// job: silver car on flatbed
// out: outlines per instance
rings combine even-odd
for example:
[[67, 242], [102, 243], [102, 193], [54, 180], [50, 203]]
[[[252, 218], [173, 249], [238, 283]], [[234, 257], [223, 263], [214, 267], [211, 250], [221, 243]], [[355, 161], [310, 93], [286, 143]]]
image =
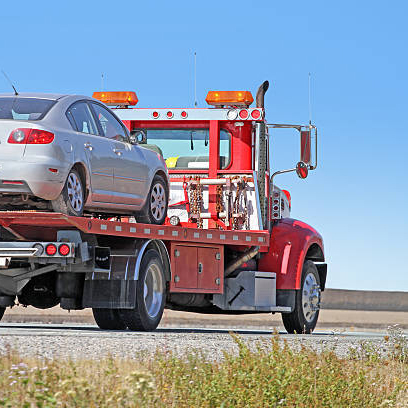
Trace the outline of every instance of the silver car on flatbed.
[[90, 97], [77, 95], [31, 94], [0, 94], [0, 210], [30, 209], [51, 210], [81, 217], [84, 212], [95, 213], [136, 215], [137, 221], [159, 224], [163, 223], [167, 212], [169, 189], [167, 168], [163, 157], [155, 151], [140, 146], [113, 112], [102, 103]]

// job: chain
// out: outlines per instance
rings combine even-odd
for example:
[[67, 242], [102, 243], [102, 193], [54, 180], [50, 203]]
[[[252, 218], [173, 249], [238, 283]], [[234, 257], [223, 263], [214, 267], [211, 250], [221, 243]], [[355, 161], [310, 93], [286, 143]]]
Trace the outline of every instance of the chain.
[[202, 187], [200, 183], [199, 177], [195, 176], [193, 179], [197, 183], [189, 183], [189, 195], [190, 207], [191, 215], [195, 215], [194, 219], [197, 219], [197, 228], [203, 228], [203, 222], [200, 215], [203, 201], [202, 194]]
[[[247, 203], [247, 196], [245, 192], [247, 185], [247, 180], [245, 176], [244, 178], [238, 181], [236, 194], [233, 205], [233, 214], [235, 214], [235, 217], [233, 217], [233, 229], [239, 229], [240, 224], [245, 224], [245, 228], [249, 230], [249, 221]], [[240, 212], [240, 201], [242, 195], [243, 201], [243, 210], [244, 211]]]

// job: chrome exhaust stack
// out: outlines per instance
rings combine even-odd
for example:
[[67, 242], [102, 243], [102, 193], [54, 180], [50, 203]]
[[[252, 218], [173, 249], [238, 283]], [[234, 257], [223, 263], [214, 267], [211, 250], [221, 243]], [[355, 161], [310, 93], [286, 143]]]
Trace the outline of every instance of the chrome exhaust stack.
[[258, 89], [257, 93], [256, 94], [256, 107], [259, 108], [264, 108], [264, 96], [269, 87], [269, 81], [264, 81]]

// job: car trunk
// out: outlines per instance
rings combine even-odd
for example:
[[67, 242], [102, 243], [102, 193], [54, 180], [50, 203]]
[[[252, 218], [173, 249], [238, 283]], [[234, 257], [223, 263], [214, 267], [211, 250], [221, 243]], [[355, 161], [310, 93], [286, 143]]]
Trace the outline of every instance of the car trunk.
[[0, 120], [0, 162], [3, 161], [17, 160], [21, 158], [24, 154], [26, 146], [25, 142], [21, 144], [17, 143], [8, 143], [9, 136], [13, 130], [20, 128], [31, 128], [34, 126], [32, 124], [25, 121], [5, 120]]

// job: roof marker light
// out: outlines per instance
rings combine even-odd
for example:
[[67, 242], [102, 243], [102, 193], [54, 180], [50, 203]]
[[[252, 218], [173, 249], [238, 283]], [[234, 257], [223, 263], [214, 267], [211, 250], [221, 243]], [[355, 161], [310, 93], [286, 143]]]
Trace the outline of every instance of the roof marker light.
[[227, 113], [227, 119], [229, 120], [233, 120], [237, 119], [238, 114], [237, 110], [233, 109], [230, 109]]
[[158, 119], [160, 115], [159, 112], [155, 111], [152, 113], [152, 117], [155, 119]]
[[186, 111], [182, 111], [181, 113], [181, 117], [184, 119], [188, 117], [188, 115]]
[[256, 109], [255, 109], [253, 110], [252, 110], [251, 114], [252, 118], [256, 120], [260, 119], [262, 115], [260, 110]]
[[247, 119], [249, 115], [248, 111], [244, 109], [243, 109], [239, 111], [239, 117], [242, 119]]
[[166, 113], [168, 119], [174, 118], [173, 117], [173, 112], [171, 111], [167, 111], [167, 115]]

